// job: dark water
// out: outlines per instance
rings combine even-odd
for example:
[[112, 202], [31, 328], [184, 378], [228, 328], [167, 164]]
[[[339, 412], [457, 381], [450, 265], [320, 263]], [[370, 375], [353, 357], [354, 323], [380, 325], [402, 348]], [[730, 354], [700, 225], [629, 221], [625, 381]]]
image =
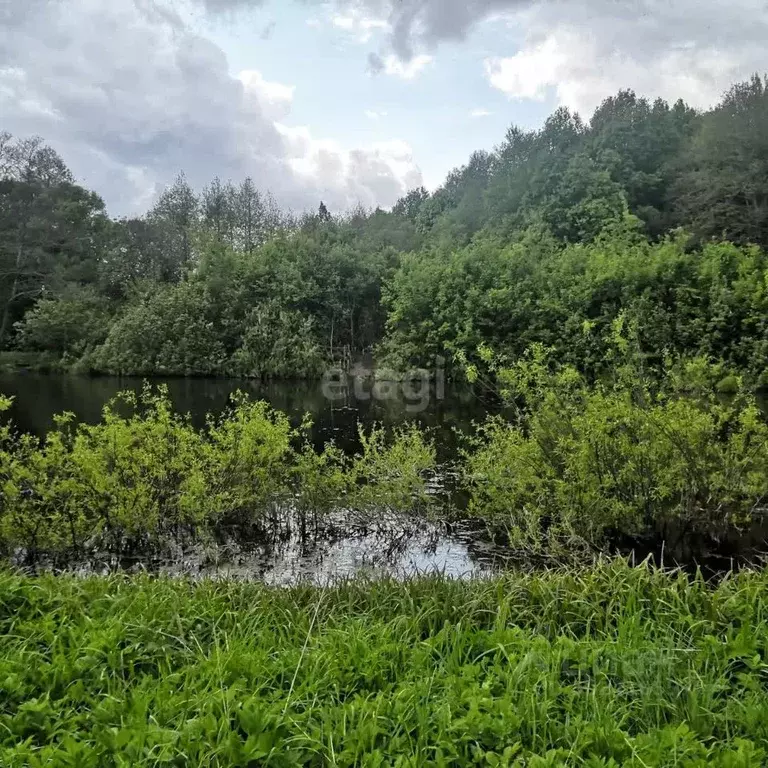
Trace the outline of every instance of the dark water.
[[[441, 458], [447, 458], [455, 452], [457, 430], [471, 431], [473, 421], [482, 420], [494, 404], [466, 389], [430, 386], [421, 391], [393, 382], [375, 382], [350, 379], [342, 385], [311, 381], [260, 382], [246, 379], [168, 378], [153, 377], [150, 383], [167, 385], [172, 402], [178, 411], [191, 414], [194, 421], [201, 427], [207, 413], [219, 413], [225, 408], [232, 393], [240, 389], [255, 399], [265, 400], [273, 407], [288, 414], [297, 426], [308, 412], [314, 421], [312, 436], [317, 446], [332, 439], [343, 448], [353, 451], [357, 445], [357, 425], [371, 426], [374, 422], [390, 427], [412, 421], [433, 431]], [[90, 423], [99, 422], [104, 405], [121, 390], [140, 391], [145, 381], [139, 378], [93, 377], [23, 373], [0, 374], [0, 394], [14, 396], [11, 418], [21, 430], [43, 435], [52, 428], [54, 414], [70, 411], [80, 420]]]
[[[344, 524], [344, 520], [310, 541], [299, 538], [296, 528], [274, 532], [266, 542], [244, 549], [237, 546], [181, 552], [174, 562], [149, 566], [170, 572], [206, 576], [223, 575], [261, 579], [282, 585], [304, 580], [323, 584], [334, 578], [359, 574], [400, 576], [439, 571], [452, 576], [480, 575], [495, 570], [506, 554], [495, 547], [483, 529], [467, 524], [450, 526], [403, 518], [361, 528]], [[165, 384], [176, 410], [190, 414], [194, 422], [202, 426], [207, 413], [221, 413], [233, 392], [241, 390], [288, 414], [296, 426], [308, 412], [313, 420], [312, 440], [319, 446], [331, 439], [346, 451], [356, 450], [358, 422], [366, 427], [378, 422], [389, 428], [412, 420], [433, 432], [440, 462], [450, 461], [456, 454], [458, 430], [471, 431], [473, 421], [483, 420], [494, 405], [465, 390], [431, 386], [419, 391], [394, 383], [379, 383], [350, 379], [342, 386], [311, 382], [260, 382], [238, 379], [152, 379], [151, 384]], [[19, 373], [0, 375], [0, 393], [14, 397], [10, 417], [19, 429], [43, 436], [53, 426], [53, 415], [67, 411], [73, 412], [79, 420], [94, 424], [100, 420], [103, 406], [121, 390], [141, 391], [144, 381], [137, 378], [63, 376]], [[120, 566], [142, 568], [149, 565], [141, 561]]]

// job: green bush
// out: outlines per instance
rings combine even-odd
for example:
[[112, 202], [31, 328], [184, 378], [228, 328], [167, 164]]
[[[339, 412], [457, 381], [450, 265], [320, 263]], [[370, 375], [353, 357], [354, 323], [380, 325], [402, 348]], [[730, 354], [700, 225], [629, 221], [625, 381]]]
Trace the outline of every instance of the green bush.
[[363, 451], [355, 457], [350, 470], [355, 489], [348, 502], [353, 506], [362, 509], [375, 508], [385, 511], [425, 510], [432, 502], [427, 492], [426, 475], [436, 467], [436, 457], [435, 446], [415, 425], [411, 424], [395, 430], [393, 438], [388, 444], [384, 429], [375, 425], [367, 435], [361, 427], [359, 433]]
[[[435, 466], [434, 448], [415, 428], [398, 431], [388, 439], [380, 428], [360, 435], [364, 448], [358, 456], [346, 457], [331, 443], [318, 454], [309, 446], [306, 420], [301, 429], [293, 429], [286, 415], [237, 392], [229, 409], [217, 418], [209, 416], [204, 430], [194, 429], [189, 417], [173, 413], [166, 389], [146, 387], [140, 396], [124, 391], [105, 407], [101, 424], [75, 424], [71, 413], [56, 417], [56, 426], [42, 442], [29, 434], [16, 434], [8, 423], [0, 431], [0, 545], [6, 556], [22, 552], [31, 563], [43, 556], [65, 561], [99, 552], [149, 555], [164, 551], [170, 543], [209, 538], [221, 525], [261, 526], [292, 513], [315, 520], [331, 510], [345, 508], [368, 516], [386, 509], [404, 511], [425, 507], [425, 477]], [[7, 410], [11, 401], [2, 399], [0, 411]]]
[[[631, 365], [616, 380], [590, 386], [573, 368], [551, 366], [540, 348], [528, 359], [497, 373], [508, 394], [526, 399], [513, 422], [490, 418], [465, 452], [467, 482], [471, 491], [471, 512], [507, 527], [514, 545], [527, 551], [551, 553], [604, 550], [629, 537], [657, 537], [674, 546], [697, 534], [717, 541], [731, 529], [746, 526], [763, 514], [768, 490], [768, 425], [753, 399], [741, 394], [725, 404], [711, 390], [683, 394], [676, 392], [672, 374], [668, 374], [668, 388], [653, 389]], [[690, 383], [702, 377], [701, 361], [686, 365], [682, 379]]]
[[203, 284], [194, 282], [163, 287], [136, 303], [129, 305], [114, 322], [105, 341], [90, 358], [90, 364], [97, 371], [118, 374], [170, 374], [174, 375], [213, 374], [220, 372], [227, 358], [217, 325], [218, 308], [213, 306]]
[[47, 352], [76, 359], [103, 342], [106, 338], [111, 320], [111, 310], [107, 298], [82, 290], [66, 297], [58, 299], [41, 299], [24, 316], [23, 320], [16, 324], [16, 346], [22, 350]]
[[300, 313], [280, 308], [273, 303], [265, 303], [263, 307], [251, 311], [246, 321], [240, 344], [232, 356], [229, 366], [232, 374], [260, 378], [270, 377], [285, 378], [298, 378], [320, 376], [324, 368], [324, 356], [316, 341], [312, 319], [303, 317]]
[[764, 281], [768, 262], [762, 249], [728, 243], [710, 243], [692, 251], [688, 235], [676, 232], [659, 242], [649, 241], [642, 233], [637, 219], [628, 215], [608, 223], [596, 238], [563, 246], [546, 230], [536, 226], [504, 239], [494, 232], [479, 233], [467, 247], [432, 249], [404, 256], [382, 298], [389, 309], [383, 350], [397, 366], [431, 365], [437, 355], [475, 357], [478, 346], [485, 343], [515, 359], [536, 343], [551, 347], [561, 362], [571, 364], [593, 379], [611, 371], [610, 347], [605, 337], [615, 319], [624, 315], [636, 323], [639, 346], [651, 362], [659, 363], [666, 354], [722, 360], [736, 374], [747, 374], [752, 385], [768, 365], [768, 292]]

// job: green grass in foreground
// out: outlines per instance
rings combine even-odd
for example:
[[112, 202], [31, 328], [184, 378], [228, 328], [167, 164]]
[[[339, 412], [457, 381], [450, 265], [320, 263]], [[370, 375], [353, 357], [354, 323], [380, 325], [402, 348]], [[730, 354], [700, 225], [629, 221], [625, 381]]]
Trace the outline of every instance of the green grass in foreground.
[[327, 590], [300, 588], [284, 590], [255, 585], [127, 578], [29, 578], [0, 572], [0, 766], [287, 766], [300, 765], [673, 766], [755, 766], [765, 764], [768, 738], [768, 572], [751, 572], [728, 578], [716, 588], [675, 576], [610, 562], [578, 573], [512, 574], [485, 582], [466, 583], [427, 578], [405, 583], [351, 583]]

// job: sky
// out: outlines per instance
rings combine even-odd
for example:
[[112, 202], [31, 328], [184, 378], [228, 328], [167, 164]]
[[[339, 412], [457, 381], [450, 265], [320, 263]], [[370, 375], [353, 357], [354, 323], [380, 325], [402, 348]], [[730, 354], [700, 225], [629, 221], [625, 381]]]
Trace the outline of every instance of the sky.
[[768, 39], [767, 0], [488, 0], [63, 0], [0, 0], [0, 128], [20, 137], [40, 135], [62, 155], [80, 183], [101, 193], [112, 216], [137, 215], [148, 209], [160, 191], [182, 171], [197, 189], [216, 176], [238, 182], [248, 175], [284, 207], [297, 211], [316, 209], [322, 199], [334, 213], [359, 205], [389, 207], [411, 188], [422, 185], [433, 190], [474, 151], [498, 146], [510, 124], [535, 129], [557, 107], [566, 106], [588, 119], [597, 104], [623, 87], [651, 98], [682, 99], [698, 109], [712, 107], [730, 85], [766, 68], [764, 40]]

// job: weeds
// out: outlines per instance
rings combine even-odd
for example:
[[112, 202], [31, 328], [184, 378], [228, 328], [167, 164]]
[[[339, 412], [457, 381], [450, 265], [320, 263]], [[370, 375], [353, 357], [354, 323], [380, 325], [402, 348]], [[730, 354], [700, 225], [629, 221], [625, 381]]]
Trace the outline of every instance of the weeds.
[[142, 577], [36, 578], [0, 573], [0, 764], [7, 766], [292, 766], [296, 765], [435, 766], [753, 766], [764, 764], [768, 739], [768, 573], [746, 571], [711, 588], [703, 580], [605, 561], [590, 569], [507, 575], [485, 581], [466, 582], [427, 578], [404, 582], [346, 583], [327, 589], [300, 587], [286, 590], [229, 582], [198, 583]]

